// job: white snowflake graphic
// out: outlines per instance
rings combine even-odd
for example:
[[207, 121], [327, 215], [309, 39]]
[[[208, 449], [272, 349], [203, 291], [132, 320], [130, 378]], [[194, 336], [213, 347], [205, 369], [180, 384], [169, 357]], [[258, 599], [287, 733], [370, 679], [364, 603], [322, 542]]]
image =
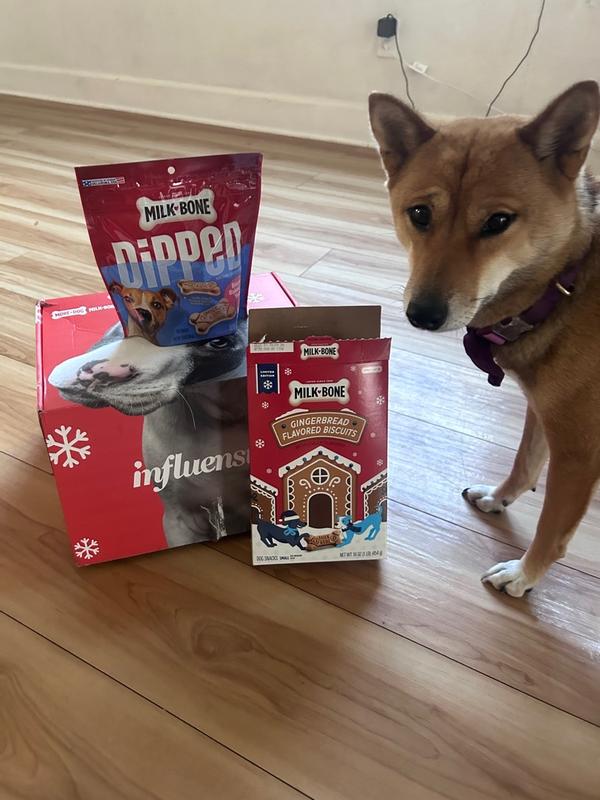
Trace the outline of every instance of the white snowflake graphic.
[[377, 465], [378, 467], [382, 467], [384, 464], [384, 460], [382, 459], [378, 459], [377, 461]]
[[84, 537], [74, 544], [74, 550], [76, 557], [81, 559], [90, 560], [100, 553], [100, 546], [97, 540]]
[[352, 373], [353, 372], [356, 372], [357, 367], [355, 365], [351, 365], [350, 369]]
[[273, 382], [269, 380], [265, 380], [263, 384], [264, 388], [268, 390], [273, 388]]
[[265, 299], [262, 293], [256, 292], [250, 292], [248, 295], [248, 305], [256, 304]]
[[288, 376], [292, 374], [292, 369], [288, 367], [284, 371], [285, 375]]
[[255, 442], [255, 446], [259, 449], [263, 448], [265, 445], [265, 443], [263, 439], [257, 439]]
[[385, 404], [386, 400], [385, 396], [381, 395], [379, 395], [376, 399], [376, 403], [380, 406]]
[[267, 409], [271, 406], [269, 406], [269, 402], [265, 401], [263, 401], [262, 404], [261, 403], [263, 409]]
[[[88, 444], [81, 445], [80, 443], [89, 441], [87, 433], [77, 428], [74, 434], [71, 436], [72, 427], [62, 425], [54, 430], [54, 434], [59, 438], [55, 439], [53, 434], [49, 434], [46, 438], [46, 445], [48, 449], [50, 459], [52, 464], [60, 464], [64, 467], [72, 468], [88, 457], [91, 451], [91, 446]], [[65, 456], [62, 460], [60, 456]], [[52, 451], [51, 448], [57, 448]]]

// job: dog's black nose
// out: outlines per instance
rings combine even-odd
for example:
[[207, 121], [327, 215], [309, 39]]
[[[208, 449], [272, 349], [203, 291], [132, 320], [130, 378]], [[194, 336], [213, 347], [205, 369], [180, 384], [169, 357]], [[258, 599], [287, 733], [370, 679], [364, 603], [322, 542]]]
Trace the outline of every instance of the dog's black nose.
[[411, 324], [415, 327], [432, 331], [437, 330], [443, 325], [447, 318], [448, 312], [448, 306], [446, 302], [438, 298], [431, 296], [426, 296], [410, 302], [406, 310], [406, 314]]

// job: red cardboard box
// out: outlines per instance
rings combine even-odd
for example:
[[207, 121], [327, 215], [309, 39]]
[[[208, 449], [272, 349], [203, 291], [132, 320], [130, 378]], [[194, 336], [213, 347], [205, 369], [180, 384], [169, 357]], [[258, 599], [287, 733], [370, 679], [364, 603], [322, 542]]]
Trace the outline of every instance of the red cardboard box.
[[[38, 410], [77, 565], [82, 566], [249, 531], [249, 493], [247, 419], [245, 380], [246, 322], [234, 336], [174, 347], [157, 347], [141, 337], [123, 338], [123, 330], [108, 293], [40, 301], [37, 310], [37, 348]], [[250, 282], [249, 307], [291, 306], [294, 302], [276, 275], [254, 275]]]
[[387, 444], [388, 364], [391, 340], [380, 338], [380, 307], [331, 308], [262, 309], [251, 312], [248, 354], [248, 400], [250, 451], [253, 564], [384, 558], [386, 552]]

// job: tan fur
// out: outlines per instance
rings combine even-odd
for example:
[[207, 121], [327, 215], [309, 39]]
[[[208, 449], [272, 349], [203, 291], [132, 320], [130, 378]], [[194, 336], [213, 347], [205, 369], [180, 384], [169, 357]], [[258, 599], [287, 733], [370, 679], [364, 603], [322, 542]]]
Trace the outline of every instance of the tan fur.
[[[527, 396], [529, 408], [522, 441], [511, 475], [499, 487], [473, 487], [466, 491], [469, 500], [484, 510], [499, 510], [535, 485], [549, 449], [550, 457], [546, 497], [534, 540], [522, 560], [494, 566], [483, 579], [519, 597], [539, 580], [552, 562], [564, 555], [568, 541], [585, 511], [600, 472], [600, 228], [594, 209], [597, 186], [580, 172], [598, 121], [600, 105], [597, 84], [587, 82], [571, 87], [530, 123], [516, 117], [454, 120], [432, 126], [399, 101], [387, 95], [372, 95], [370, 106], [372, 125], [388, 176], [390, 200], [398, 238], [409, 252], [411, 272], [405, 295], [406, 306], [417, 297], [434, 297], [448, 305], [448, 315], [442, 329], [489, 325], [522, 312], [542, 294], [549, 281], [572, 261], [584, 259], [575, 290], [539, 328], [494, 351], [497, 362], [516, 377]], [[499, 211], [517, 214], [515, 222], [499, 236], [481, 239], [479, 232], [486, 218]], [[433, 209], [430, 229], [417, 231], [406, 214], [407, 209], [421, 203]]]
[[177, 299], [177, 295], [172, 289], [168, 288], [157, 291], [127, 287], [115, 282], [110, 285], [109, 292], [121, 295], [128, 311], [128, 335], [141, 335], [156, 344], [156, 335], [165, 322], [168, 313]]

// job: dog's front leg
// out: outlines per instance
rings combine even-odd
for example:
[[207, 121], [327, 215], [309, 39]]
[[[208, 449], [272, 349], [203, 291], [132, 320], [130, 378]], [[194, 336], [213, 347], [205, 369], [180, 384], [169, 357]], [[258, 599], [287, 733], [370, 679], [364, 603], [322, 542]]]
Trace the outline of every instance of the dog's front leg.
[[463, 497], [483, 512], [501, 512], [524, 492], [535, 488], [542, 469], [547, 459], [548, 449], [545, 435], [541, 424], [535, 412], [528, 405], [522, 437], [511, 472], [507, 479], [497, 486], [475, 485], [463, 491]]
[[562, 452], [554, 453], [552, 445], [545, 500], [534, 539], [522, 558], [497, 564], [485, 573], [482, 580], [513, 596], [520, 597], [537, 583], [554, 561], [564, 557], [568, 543], [586, 510], [599, 475], [598, 465], [585, 453]]

